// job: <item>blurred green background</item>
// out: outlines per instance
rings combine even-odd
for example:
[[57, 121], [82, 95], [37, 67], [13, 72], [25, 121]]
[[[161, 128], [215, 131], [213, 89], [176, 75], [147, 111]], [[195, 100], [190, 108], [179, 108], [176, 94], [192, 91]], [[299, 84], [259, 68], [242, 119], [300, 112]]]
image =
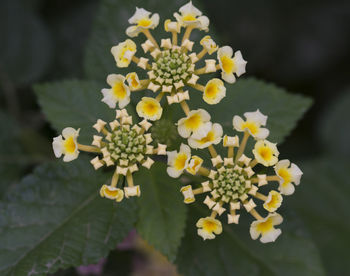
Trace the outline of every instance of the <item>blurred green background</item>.
[[[350, 51], [350, 1], [279, 1], [275, 0], [265, 1], [252, 0], [246, 1], [218, 0], [212, 1], [193, 1], [200, 4], [204, 13], [211, 19], [211, 30], [216, 33], [221, 45], [230, 45], [235, 49], [240, 49], [248, 63], [246, 76], [253, 76], [276, 84], [287, 89], [313, 98], [315, 103], [280, 147], [280, 151], [305, 169], [304, 183], [313, 183], [308, 187], [300, 186], [293, 198], [293, 206], [304, 220], [321, 252], [321, 256], [329, 275], [349, 275], [348, 253], [350, 228], [350, 182], [348, 177], [350, 166], [349, 158], [350, 148], [350, 77], [349, 73]], [[0, 139], [2, 146], [0, 150], [0, 198], [25, 175], [31, 172], [35, 166], [54, 157], [51, 150], [51, 139], [55, 134], [41, 112], [32, 88], [33, 84], [58, 80], [84, 78], [83, 63], [86, 46], [99, 5], [98, 0], [0, 0]], [[135, 267], [132, 261], [136, 255], [144, 267], [152, 262], [149, 254], [132, 249], [111, 254], [104, 275], [125, 275]], [[144, 275], [165, 275], [173, 269], [167, 267], [163, 272], [143, 269]], [[120, 261], [126, 264], [124, 273], [113, 274]], [[57, 274], [73, 275], [78, 272], [72, 269]], [[155, 259], [159, 267], [163, 264], [160, 257]], [[125, 10], [130, 16], [134, 10]]]

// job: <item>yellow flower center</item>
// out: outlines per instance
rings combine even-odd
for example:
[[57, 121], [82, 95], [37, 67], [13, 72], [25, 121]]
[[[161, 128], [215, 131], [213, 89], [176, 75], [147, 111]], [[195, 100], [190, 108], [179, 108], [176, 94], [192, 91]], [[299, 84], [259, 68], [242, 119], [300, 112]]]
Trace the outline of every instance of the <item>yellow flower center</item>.
[[283, 178], [284, 181], [282, 185], [286, 185], [290, 183], [291, 182], [292, 176], [288, 169], [286, 168], [282, 168], [278, 170], [278, 175]]
[[119, 58], [124, 62], [129, 62], [129, 59], [125, 58], [125, 53], [128, 51], [132, 52], [136, 50], [135, 49], [129, 45], [125, 45], [122, 50], [121, 53], [120, 57]]
[[204, 137], [201, 139], [199, 141], [200, 144], [204, 144], [205, 143], [214, 141], [215, 137], [214, 133], [213, 131], [209, 131], [206, 137]]
[[206, 86], [205, 93], [208, 98], [215, 98], [217, 94], [219, 89], [218, 90], [218, 86], [214, 83], [210, 83]]
[[64, 143], [64, 146], [65, 152], [70, 154], [74, 153], [76, 149], [76, 145], [74, 141], [73, 136], [72, 136], [68, 138], [67, 138]]
[[149, 116], [152, 116], [156, 114], [158, 110], [158, 106], [153, 102], [149, 101], [147, 102], [145, 102], [144, 105], [143, 109], [145, 113]]
[[137, 88], [139, 84], [135, 76], [133, 76], [135, 75], [131, 76], [131, 84], [133, 88]]
[[176, 158], [174, 164], [175, 169], [178, 170], [183, 170], [186, 164], [187, 158], [188, 158], [186, 154], [184, 153], [179, 153]]
[[203, 223], [203, 229], [206, 231], [211, 233], [216, 230], [217, 226], [218, 225], [214, 222], [209, 220], [205, 220]]
[[152, 20], [148, 18], [142, 18], [144, 19], [140, 19], [138, 22], [138, 26], [143, 27], [148, 27], [152, 24]]
[[225, 55], [221, 57], [221, 59], [222, 67], [226, 74], [227, 72], [228, 74], [234, 72], [236, 68], [234, 63], [233, 59]]
[[267, 233], [268, 232], [273, 228], [273, 224], [271, 219], [270, 218], [268, 219], [264, 222], [259, 223], [257, 226], [257, 230], [263, 234]]
[[114, 96], [119, 99], [124, 99], [126, 97], [127, 93], [127, 92], [123, 84], [123, 82], [118, 82], [114, 84], [112, 89], [113, 91]]
[[192, 14], [187, 14], [183, 16], [183, 20], [186, 21], [195, 21], [196, 19], [196, 17]]
[[114, 198], [118, 196], [119, 191], [117, 190], [110, 190], [106, 188], [107, 189], [104, 189], [105, 196], [106, 195], [110, 197], [113, 197]]
[[277, 208], [279, 203], [280, 203], [279, 196], [278, 194], [274, 193], [272, 195], [271, 193], [271, 198], [270, 202], [266, 204], [270, 209], [272, 209]]
[[249, 130], [253, 136], [254, 135], [258, 132], [259, 127], [253, 122], [252, 122], [246, 121], [248, 122], [244, 122], [242, 125], [242, 128], [245, 129], [249, 129]]
[[201, 117], [199, 114], [195, 114], [193, 115], [187, 119], [185, 121], [185, 127], [189, 129], [195, 130], [199, 128], [202, 122]]
[[267, 161], [271, 160], [272, 156], [273, 156], [272, 153], [271, 149], [269, 147], [265, 146], [264, 146], [259, 149], [259, 153], [262, 158]]

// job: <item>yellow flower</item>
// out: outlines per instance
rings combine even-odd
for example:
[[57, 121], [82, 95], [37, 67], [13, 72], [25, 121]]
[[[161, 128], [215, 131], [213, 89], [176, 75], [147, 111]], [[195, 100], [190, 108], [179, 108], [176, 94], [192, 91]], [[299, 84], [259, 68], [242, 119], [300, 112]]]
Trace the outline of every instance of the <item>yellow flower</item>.
[[136, 52], [136, 45], [132, 40], [128, 39], [127, 40], [118, 44], [118, 45], [111, 48], [111, 52], [115, 59], [116, 63], [117, 66], [121, 68], [126, 67], [128, 67], [131, 62], [132, 58]]
[[55, 156], [59, 158], [63, 155], [64, 155], [63, 160], [65, 162], [69, 162], [77, 158], [78, 158], [79, 153], [77, 139], [78, 138], [80, 129], [76, 130], [74, 128], [68, 127], [64, 129], [63, 128], [62, 134], [54, 138], [52, 144]]
[[138, 76], [136, 72], [133, 72], [126, 75], [126, 79], [128, 83], [130, 90], [134, 91], [140, 88], [141, 88], [141, 83]]
[[188, 138], [188, 143], [192, 148], [197, 149], [201, 149], [206, 148], [213, 144], [217, 144], [220, 143], [223, 132], [223, 130], [220, 124], [216, 123], [213, 124], [211, 123], [210, 131], [203, 138], [197, 139], [193, 137]]
[[283, 219], [279, 214], [275, 213], [271, 213], [273, 214], [269, 214], [266, 218], [259, 220], [254, 221], [251, 225], [250, 230], [250, 234], [252, 238], [252, 239], [256, 240], [261, 234], [260, 242], [265, 243], [274, 242], [277, 238], [277, 237], [283, 232], [279, 229], [274, 228], [275, 225], [280, 225], [283, 221]]
[[183, 194], [184, 198], [184, 202], [187, 204], [194, 202], [195, 200], [192, 189], [191, 185], [189, 185], [182, 187], [180, 190], [180, 192]]
[[114, 74], [110, 74], [107, 78], [107, 83], [111, 86], [110, 90], [105, 88], [101, 91], [104, 97], [103, 96], [102, 102], [106, 103], [110, 108], [116, 108], [116, 104], [118, 103], [119, 108], [123, 108], [130, 103], [130, 90], [128, 86], [124, 84], [125, 80], [125, 77], [119, 74], [118, 75]]
[[203, 47], [208, 53], [210, 55], [219, 49], [218, 48], [218, 47], [214, 40], [208, 35], [204, 37], [203, 37], [200, 43]]
[[134, 15], [129, 19], [129, 23], [132, 24], [136, 24], [127, 28], [126, 33], [126, 34], [131, 37], [135, 37], [139, 35], [138, 34], [144, 30], [151, 29], [153, 29], [158, 26], [159, 22], [159, 15], [156, 13], [151, 16], [150, 17], [151, 13], [142, 8], [136, 8], [136, 11]]
[[236, 51], [234, 57], [232, 57], [233, 53], [232, 47], [228, 46], [224, 46], [218, 50], [218, 54], [217, 54], [220, 66], [220, 67], [222, 71], [221, 75], [224, 80], [229, 83], [234, 83], [236, 80], [234, 73], [239, 77], [241, 75], [245, 73], [246, 69], [245, 70], [246, 64], [247, 62], [244, 60], [240, 51]]
[[269, 130], [260, 126], [266, 126], [267, 116], [264, 115], [258, 110], [254, 112], [247, 112], [243, 114], [246, 118], [245, 122], [240, 116], [235, 115], [233, 118], [233, 125], [236, 130], [241, 132], [248, 131], [250, 135], [257, 139], [266, 139], [269, 134]]
[[270, 212], [274, 212], [281, 206], [283, 199], [280, 193], [277, 192], [272, 190], [273, 191], [270, 191], [268, 196], [263, 206], [266, 210]]
[[124, 197], [124, 191], [118, 188], [106, 185], [103, 185], [100, 190], [100, 193], [101, 197], [105, 197], [109, 199], [115, 200], [118, 202], [122, 201]]
[[281, 160], [276, 164], [274, 168], [277, 175], [280, 179], [279, 184], [280, 182], [279, 190], [282, 194], [286, 195], [290, 195], [294, 193], [295, 189], [294, 185], [292, 184], [293, 182], [296, 186], [300, 184], [300, 179], [303, 173], [302, 172], [299, 168], [298, 166], [293, 163], [291, 165], [290, 161], [285, 159], [286, 160]]
[[203, 159], [198, 156], [192, 156], [192, 157], [186, 170], [188, 172], [193, 175], [195, 175], [198, 171], [203, 163]]
[[258, 162], [259, 163], [264, 165], [265, 166], [271, 166], [277, 163], [278, 162], [278, 158], [279, 152], [277, 149], [276, 144], [274, 144], [266, 140], [260, 140], [256, 142], [256, 143], [253, 150], [253, 155], [254, 153], [255, 158]]
[[162, 114], [162, 108], [157, 100], [154, 99], [149, 97], [143, 97], [141, 101], [137, 104], [136, 109], [139, 116], [146, 119], [153, 121], [160, 119], [160, 118]]
[[205, 136], [211, 128], [210, 118], [211, 118], [209, 113], [203, 109], [197, 109], [199, 110], [194, 110], [190, 111], [187, 117], [183, 118], [178, 121], [178, 131], [180, 135], [184, 138], [187, 138], [191, 136], [194, 137], [201, 138]]
[[198, 235], [202, 237], [204, 241], [205, 240], [208, 239], [214, 239], [215, 237], [214, 233], [215, 234], [217, 235], [222, 233], [222, 226], [220, 221], [216, 219], [210, 217], [206, 217], [204, 218], [200, 218], [196, 224], [196, 225], [198, 228]]
[[167, 171], [168, 175], [174, 178], [175, 178], [179, 177], [188, 166], [190, 158], [191, 158], [191, 152], [190, 148], [186, 145], [181, 143], [180, 152], [174, 151], [167, 152], [168, 160], [168, 166]]
[[203, 95], [203, 98], [205, 102], [212, 105], [212, 104], [216, 104], [220, 102], [222, 98], [224, 98], [226, 95], [226, 89], [223, 82], [219, 79], [215, 78], [213, 78], [206, 84]]

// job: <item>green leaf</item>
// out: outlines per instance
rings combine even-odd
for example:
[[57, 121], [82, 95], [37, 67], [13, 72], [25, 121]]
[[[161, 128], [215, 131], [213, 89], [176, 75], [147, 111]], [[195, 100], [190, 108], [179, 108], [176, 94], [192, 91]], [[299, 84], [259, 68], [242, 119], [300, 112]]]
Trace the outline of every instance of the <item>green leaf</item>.
[[[218, 105], [208, 105], [203, 101], [199, 92], [195, 91], [191, 94], [190, 109], [203, 108], [209, 112], [212, 116], [212, 121], [220, 123], [224, 127], [224, 132], [231, 136], [233, 132], [232, 120], [234, 115], [238, 115], [242, 117], [243, 113], [259, 109], [263, 114], [268, 115], [267, 127], [270, 131], [269, 140], [275, 142], [281, 143], [284, 139], [294, 128], [299, 120], [311, 105], [311, 99], [297, 94], [287, 93], [284, 89], [263, 81], [252, 78], [239, 78], [234, 85], [225, 84], [227, 88], [226, 95]], [[182, 118], [185, 115], [181, 114]]]
[[[128, 20], [134, 13], [136, 7], [141, 7], [160, 15], [160, 25], [151, 33], [158, 39], [161, 32], [163, 37], [169, 37], [169, 35], [163, 31], [163, 21], [168, 18], [173, 18], [172, 13], [178, 11], [179, 8], [188, 1], [184, 0], [168, 1], [123, 0], [119, 1], [111, 0], [102, 0], [100, 8], [95, 20], [91, 37], [86, 51], [85, 66], [85, 71], [88, 78], [105, 81], [107, 75], [113, 73], [118, 72], [125, 75], [131, 69], [121, 69], [116, 67], [114, 59], [110, 52], [111, 47], [128, 38], [125, 31], [129, 25]], [[146, 39], [141, 35], [133, 39], [139, 45]], [[137, 50], [143, 52], [140, 45]]]
[[333, 158], [330, 157], [317, 160], [309, 161], [302, 165], [304, 173], [302, 183], [292, 201], [293, 207], [304, 220], [306, 224], [309, 228], [316, 243], [320, 249], [321, 255], [329, 275], [344, 275], [345, 271], [350, 271], [350, 267], [348, 253], [350, 246], [350, 239], [349, 235], [350, 231], [350, 204], [349, 200], [350, 196], [349, 176], [350, 166], [348, 159], [343, 160], [338, 157]]
[[2, 0], [0, 3], [0, 35], [1, 39], [0, 48], [0, 71], [4, 71], [10, 80], [17, 85], [24, 85], [36, 80], [45, 73], [52, 60], [52, 42], [48, 31], [46, 27], [32, 10], [23, 7], [22, 1], [14, 0]]
[[47, 118], [54, 128], [60, 133], [62, 129], [69, 126], [82, 129], [78, 140], [84, 143], [91, 143], [92, 137], [96, 132], [92, 127], [98, 118], [108, 122], [115, 118], [115, 111], [109, 108], [105, 103], [101, 102], [102, 96], [101, 91], [102, 85], [93, 81], [86, 81], [70, 80], [60, 82], [36, 85], [35, 90], [41, 107]]
[[249, 222], [243, 217], [239, 225], [224, 225], [224, 231], [213, 240], [208, 240], [204, 241], [197, 234], [196, 222], [200, 217], [205, 216], [206, 212], [197, 212], [203, 208], [191, 206], [191, 218], [188, 223], [185, 237], [178, 253], [177, 261], [179, 272], [187, 276], [202, 275], [302, 275], [324, 275], [324, 273], [317, 248], [311, 240], [304, 233], [301, 225], [291, 217], [284, 217], [285, 220], [281, 228], [283, 232], [276, 242], [268, 244], [263, 244], [258, 241], [251, 240], [249, 233]]
[[166, 165], [159, 162], [154, 164], [150, 170], [144, 169], [135, 175], [135, 183], [141, 186], [142, 195], [139, 199], [139, 217], [137, 225], [137, 229], [140, 235], [164, 255], [167, 256], [170, 261], [174, 260], [184, 232], [186, 217], [186, 207], [183, 202], [181, 194], [179, 191], [180, 188], [179, 181], [169, 177], [166, 172]]
[[135, 201], [125, 200], [119, 204], [99, 197], [99, 187], [107, 180], [109, 175], [94, 171], [86, 159], [79, 159], [69, 164], [57, 163], [51, 163], [38, 167], [33, 174], [27, 177], [8, 194], [8, 199], [0, 204], [0, 275], [41, 275], [51, 273], [60, 268], [64, 268], [86, 264], [94, 263], [103, 257], [121, 241], [132, 228], [136, 218]]
[[346, 90], [344, 95], [335, 101], [322, 117], [318, 128], [324, 145], [324, 149], [328, 151], [332, 154], [336, 155], [340, 154], [347, 157], [350, 153], [350, 124], [346, 121], [350, 116], [350, 112], [349, 108], [350, 104], [350, 90]]
[[19, 142], [19, 137], [20, 129], [16, 121], [8, 115], [6, 113], [0, 112], [0, 144], [5, 146], [0, 146], [0, 199], [3, 194], [11, 185], [15, 183], [19, 180], [23, 165], [22, 161], [23, 157], [23, 152]]

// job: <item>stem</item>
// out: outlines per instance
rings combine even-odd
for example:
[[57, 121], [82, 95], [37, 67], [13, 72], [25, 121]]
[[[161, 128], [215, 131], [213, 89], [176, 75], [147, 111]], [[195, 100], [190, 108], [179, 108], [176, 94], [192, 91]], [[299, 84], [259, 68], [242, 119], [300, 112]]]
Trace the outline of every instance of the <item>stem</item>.
[[149, 29], [145, 29], [142, 31], [144, 34], [154, 45], [156, 47], [159, 49], [159, 46], [157, 42], [150, 32]]
[[258, 220], [262, 220], [263, 218], [253, 207], [252, 211], [251, 209], [249, 213], [254, 217], [254, 218]]
[[99, 148], [93, 146], [78, 144], [78, 149], [82, 151], [94, 153], [99, 153], [101, 152]]
[[155, 99], [156, 99], [159, 103], [164, 95], [164, 92], [160, 92]]
[[208, 176], [210, 172], [209, 169], [202, 167], [200, 167], [198, 171], [198, 173], [202, 175], [203, 176]]
[[134, 186], [132, 174], [131, 175], [130, 171], [128, 171], [126, 177], [128, 185], [128, 187], [133, 187]]
[[267, 196], [264, 195], [258, 192], [255, 192], [257, 193], [253, 196], [263, 201], [266, 201], [267, 200]]
[[209, 151], [213, 159], [214, 158], [217, 156], [217, 153], [213, 145], [210, 145], [208, 148]]
[[200, 68], [194, 71], [194, 74], [199, 75], [207, 73], [206, 72], [206, 67], [201, 67], [203, 68]]
[[180, 104], [183, 110], [187, 117], [190, 112], [190, 109], [187, 103], [185, 102], [187, 101], [182, 101]]
[[205, 88], [206, 87], [200, 84], [193, 84], [195, 85], [191, 84], [186, 84], [189, 86], [196, 89], [201, 92], [204, 92]]
[[258, 161], [255, 159], [251, 161], [249, 165], [251, 168], [255, 167], [257, 165]]
[[132, 61], [137, 64], [139, 63], [140, 59], [134, 55], [132, 58]]
[[193, 194], [196, 195], [204, 193], [203, 192], [203, 188], [201, 188], [203, 187], [192, 190]]
[[275, 175], [273, 176], [267, 176], [266, 179], [268, 181], [278, 181], [279, 182], [281, 180], [279, 176]]
[[191, 33], [193, 29], [193, 27], [191, 26], [187, 26], [186, 30], [183, 36], [181, 44], [187, 39], [189, 38]]
[[211, 216], [210, 217], [214, 219], [215, 219], [215, 218], [217, 214], [217, 212], [216, 211], [212, 211]]
[[203, 57], [207, 52], [207, 50], [203, 48], [201, 52], [198, 54], [197, 55], [198, 60], [195, 62], [198, 62], [202, 57], [203, 59]]
[[236, 164], [238, 160], [240, 158], [244, 151], [246, 146], [247, 141], [249, 137], [249, 132], [245, 131], [244, 136], [238, 150], [237, 155], [235, 161]]
[[233, 146], [229, 146], [228, 149], [228, 158], [233, 158], [234, 156], [234, 147]]
[[116, 187], [118, 182], [119, 176], [119, 174], [117, 172], [117, 167], [114, 173], [112, 178], [111, 185], [112, 187]]
[[172, 43], [175, 47], [177, 44], [178, 40], [178, 36], [176, 31], [173, 31], [172, 34]]

